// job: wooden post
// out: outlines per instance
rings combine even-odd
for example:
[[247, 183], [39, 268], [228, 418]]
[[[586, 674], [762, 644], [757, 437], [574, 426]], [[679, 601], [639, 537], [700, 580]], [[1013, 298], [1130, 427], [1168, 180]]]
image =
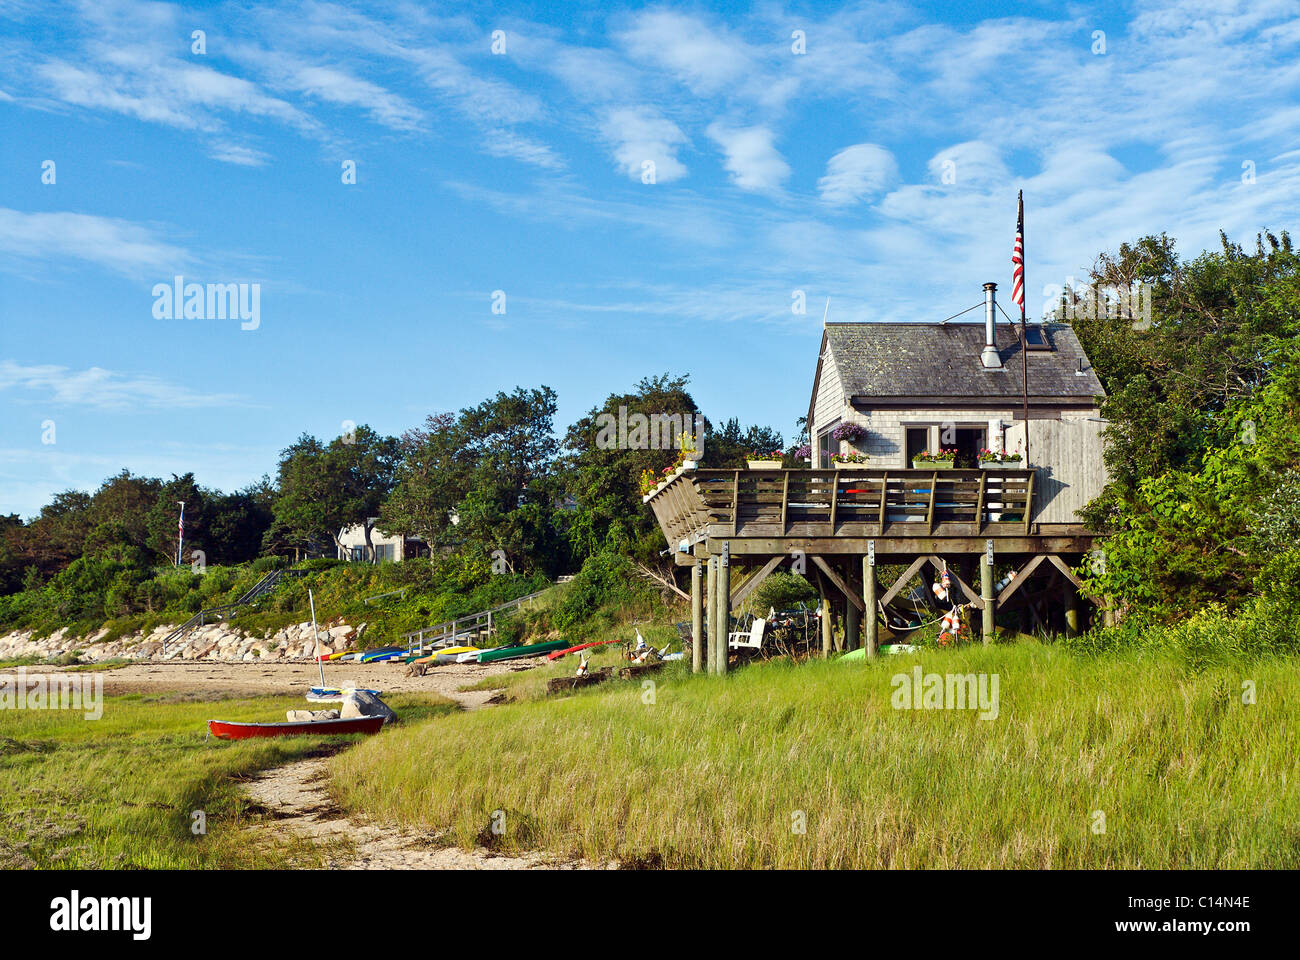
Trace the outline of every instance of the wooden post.
[[697, 561], [691, 567], [691, 611], [692, 643], [691, 661], [693, 674], [702, 672], [703, 666], [702, 656], [703, 652], [704, 605], [703, 600], [703, 571], [701, 562]]
[[982, 612], [982, 639], [985, 644], [991, 643], [994, 639], [996, 627], [995, 623], [996, 603], [993, 578], [994, 574], [994, 567], [987, 552], [980, 557], [980, 586], [981, 596], [984, 606]]
[[878, 646], [878, 626], [879, 622], [877, 596], [877, 583], [875, 573], [874, 543], [872, 543], [872, 550], [863, 560], [864, 605], [865, 639], [865, 655], [869, 658], [876, 657]]
[[820, 595], [822, 655], [828, 657], [833, 647], [832, 631], [832, 615], [825, 575], [819, 575], [818, 582]]
[[1067, 636], [1078, 636], [1080, 632], [1079, 596], [1075, 585], [1067, 578], [1063, 578], [1065, 617], [1065, 623]]
[[845, 635], [844, 648], [845, 652], [857, 649], [860, 641], [860, 613], [857, 606], [846, 598]]
[[724, 541], [722, 553], [719, 562], [718, 593], [718, 610], [720, 625], [716, 647], [715, 672], [720, 675], [725, 675], [727, 671], [728, 655], [728, 636], [730, 628], [730, 544]]
[[706, 578], [706, 605], [705, 616], [707, 637], [704, 641], [704, 661], [708, 672], [713, 673], [713, 662], [712, 657], [717, 627], [716, 617], [717, 581], [717, 556], [710, 556], [707, 561]]

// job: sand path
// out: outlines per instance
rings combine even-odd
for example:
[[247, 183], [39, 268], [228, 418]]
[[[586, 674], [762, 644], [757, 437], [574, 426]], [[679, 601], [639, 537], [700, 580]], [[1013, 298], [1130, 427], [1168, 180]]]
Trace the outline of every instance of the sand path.
[[[441, 835], [376, 823], [347, 815], [334, 804], [328, 792], [328, 756], [317, 756], [261, 772], [243, 786], [265, 817], [251, 828], [254, 836], [283, 837], [285, 830], [315, 846], [331, 869], [586, 869], [594, 866], [586, 861], [560, 860], [542, 853], [503, 856], [482, 848], [463, 850]], [[274, 694], [301, 696], [307, 687], [319, 684], [319, 671], [316, 663], [279, 663], [183, 661], [179, 662], [144, 662], [104, 673], [105, 694], [148, 693], [203, 700]], [[407, 677], [404, 665], [327, 663], [324, 676], [329, 686], [374, 688], [389, 693], [437, 693], [472, 711], [487, 706], [495, 691], [462, 691], [458, 688], [486, 676], [531, 668], [528, 662], [486, 664], [449, 664], [430, 668], [424, 677]]]

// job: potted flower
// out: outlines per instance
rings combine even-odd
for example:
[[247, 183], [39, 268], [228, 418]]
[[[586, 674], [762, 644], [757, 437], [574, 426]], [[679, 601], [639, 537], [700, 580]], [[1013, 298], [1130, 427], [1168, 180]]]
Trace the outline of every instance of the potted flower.
[[956, 455], [956, 449], [941, 449], [935, 452], [923, 451], [913, 458], [912, 465], [914, 469], [944, 470], [953, 468]]
[[1009, 453], [1005, 450], [981, 449], [978, 456], [979, 465], [981, 469], [991, 469], [1008, 465], [1020, 464], [1022, 457], [1019, 452]]
[[793, 452], [794, 459], [801, 462], [811, 462], [812, 458], [812, 453], [810, 444], [803, 444], [795, 449]]
[[869, 462], [869, 455], [853, 452], [845, 454], [834, 454], [831, 458], [834, 469], [844, 469], [849, 467], [865, 465]]
[[698, 466], [700, 454], [696, 439], [692, 434], [682, 434], [680, 441], [679, 466], [685, 470], [695, 470]]
[[830, 434], [830, 439], [835, 442], [847, 442], [852, 445], [857, 445], [867, 437], [867, 430], [859, 424], [852, 422], [844, 422], [835, 427]]
[[783, 452], [779, 450], [770, 452], [751, 451], [746, 455], [748, 468], [752, 470], [777, 469], [782, 468]]

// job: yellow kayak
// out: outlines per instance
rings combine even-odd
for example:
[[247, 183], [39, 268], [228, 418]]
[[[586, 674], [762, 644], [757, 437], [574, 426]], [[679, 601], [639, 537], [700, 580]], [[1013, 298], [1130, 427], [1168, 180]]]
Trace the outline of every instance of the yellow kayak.
[[428, 656], [417, 659], [412, 662], [419, 663], [435, 663], [454, 662], [457, 656], [467, 653], [477, 652], [478, 648], [470, 646], [457, 646], [438, 650]]

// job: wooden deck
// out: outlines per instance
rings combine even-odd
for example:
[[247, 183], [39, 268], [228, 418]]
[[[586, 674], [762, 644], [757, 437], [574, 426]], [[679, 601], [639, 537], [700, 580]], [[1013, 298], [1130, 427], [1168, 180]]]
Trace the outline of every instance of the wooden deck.
[[[881, 625], [889, 625], [890, 605], [917, 575], [925, 585], [935, 576], [949, 575], [955, 591], [951, 600], [979, 611], [982, 637], [989, 642], [996, 629], [995, 613], [1009, 603], [1022, 609], [1022, 630], [1051, 621], [1050, 597], [1060, 597], [1066, 631], [1075, 632], [1081, 623], [1079, 601], [1084, 585], [1074, 568], [1092, 547], [1096, 536], [1079, 523], [1040, 523], [1036, 470], [1011, 468], [934, 470], [852, 468], [835, 470], [698, 470], [681, 472], [646, 496], [677, 564], [691, 567], [692, 637], [692, 669], [726, 673], [729, 654], [725, 643], [703, 643], [703, 637], [724, 637], [731, 625], [730, 612], [779, 566], [785, 564], [814, 581], [821, 596], [822, 652], [832, 650], [832, 616], [843, 610], [845, 648], [852, 649], [861, 639], [869, 655], [875, 655]], [[1013, 577], [995, 592], [995, 567], [1011, 568]], [[879, 583], [878, 574], [889, 567], [895, 571], [892, 585]], [[732, 585], [733, 567], [743, 579]]]
[[839, 470], [698, 470], [681, 474], [647, 498], [672, 550], [682, 564], [691, 562], [690, 553], [709, 555], [720, 541], [728, 541], [731, 553], [776, 554], [806, 542], [824, 553], [865, 553], [865, 539], [875, 540], [877, 553], [910, 554], [941, 551], [982, 552], [985, 540], [993, 538], [1000, 552], [1086, 552], [1093, 538], [1081, 524], [1043, 524], [1035, 522], [1035, 470], [1001, 468], [982, 470], [843, 469]]

